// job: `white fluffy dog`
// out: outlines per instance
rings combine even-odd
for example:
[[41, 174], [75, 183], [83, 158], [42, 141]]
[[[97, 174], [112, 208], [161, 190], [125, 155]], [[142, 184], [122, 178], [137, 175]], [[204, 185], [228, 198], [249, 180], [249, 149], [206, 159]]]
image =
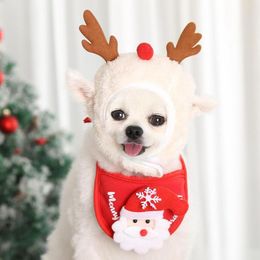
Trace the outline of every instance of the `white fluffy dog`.
[[[212, 101], [195, 95], [195, 86], [192, 79], [177, 62], [166, 57], [154, 56], [150, 59], [142, 59], [134, 53], [107, 58], [101, 55], [108, 62], [101, 67], [96, 75], [94, 84], [87, 83], [78, 77], [74, 77], [74, 85], [76, 85], [86, 104], [88, 113], [92, 121], [87, 130], [85, 139], [82, 143], [82, 148], [64, 184], [60, 204], [60, 217], [55, 229], [48, 239], [47, 253], [43, 256], [43, 260], [69, 260], [144, 259], [171, 259], [184, 260], [190, 248], [191, 229], [189, 232], [190, 211], [178, 229], [164, 244], [161, 250], [150, 250], [147, 254], [140, 256], [132, 251], [124, 251], [109, 237], [102, 231], [96, 220], [93, 205], [93, 191], [97, 164], [108, 172], [119, 172], [126, 175], [132, 175], [160, 177], [181, 167], [179, 157], [187, 141], [188, 129], [192, 118], [201, 112], [206, 112], [212, 109], [214, 105]], [[88, 37], [90, 43], [83, 42], [84, 47], [90, 51], [98, 53], [88, 48], [98, 40]], [[92, 26], [92, 15], [88, 10], [84, 15], [87, 24]], [[115, 40], [113, 38], [107, 45], [111, 47], [117, 45], [109, 44]]]

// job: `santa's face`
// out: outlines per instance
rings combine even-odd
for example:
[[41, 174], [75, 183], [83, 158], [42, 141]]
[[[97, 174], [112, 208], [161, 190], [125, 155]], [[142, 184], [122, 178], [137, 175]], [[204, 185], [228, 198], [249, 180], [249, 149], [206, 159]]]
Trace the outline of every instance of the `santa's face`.
[[127, 219], [127, 226], [124, 231], [127, 234], [132, 237], [146, 237], [147, 239], [149, 238], [156, 237], [157, 233], [158, 232], [154, 231], [156, 222], [153, 218], [152, 220], [150, 219]]
[[151, 249], [156, 249], [161, 248], [164, 240], [170, 236], [168, 229], [170, 225], [170, 222], [164, 219], [132, 219], [121, 217], [118, 221], [114, 223], [112, 227], [114, 231], [114, 240], [119, 243], [121, 248], [128, 251], [133, 249], [136, 253], [143, 254], [147, 253]]

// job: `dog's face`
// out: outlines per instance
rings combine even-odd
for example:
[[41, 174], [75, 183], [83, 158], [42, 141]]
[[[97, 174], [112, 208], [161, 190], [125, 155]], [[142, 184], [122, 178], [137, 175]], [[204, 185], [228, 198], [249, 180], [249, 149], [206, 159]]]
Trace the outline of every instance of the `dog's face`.
[[[194, 23], [187, 24], [180, 36], [176, 47], [172, 42], [168, 42], [166, 46], [167, 56], [154, 55], [152, 46], [147, 43], [140, 43], [137, 48], [137, 53], [125, 54], [118, 54], [118, 44], [115, 37], [111, 36], [108, 42], [105, 38], [102, 29], [94, 15], [87, 9], [83, 15], [85, 23], [80, 26], [80, 30], [86, 39], [82, 41], [83, 47], [89, 52], [97, 54], [105, 60], [106, 64], [100, 68], [96, 75], [95, 85], [89, 85], [85, 87], [79, 82], [78, 86], [87, 103], [88, 110], [94, 122], [95, 138], [98, 149], [106, 159], [117, 165], [129, 172], [135, 172], [142, 173], [151, 171], [136, 165], [152, 164], [155, 169], [161, 168], [161, 174], [165, 168], [161, 159], [168, 162], [170, 155], [176, 162], [187, 140], [187, 131], [191, 117], [201, 111], [209, 111], [212, 107], [212, 102], [194, 95], [195, 87], [189, 75], [183, 71], [179, 64], [184, 59], [200, 52], [201, 46], [197, 44], [201, 38], [201, 34], [196, 32], [196, 27]], [[151, 87], [155, 91], [148, 91]]]
[[210, 110], [213, 106], [212, 102], [195, 95], [195, 87], [191, 78], [188, 74], [184, 72], [181, 66], [164, 57], [155, 56], [152, 60], [148, 61], [140, 60], [135, 54], [121, 55], [114, 61], [104, 65], [97, 73], [95, 81], [95, 85], [85, 84], [78, 84], [86, 102], [89, 115], [92, 117], [96, 143], [99, 150], [111, 163], [124, 167], [129, 166], [129, 171], [143, 171], [130, 166], [138, 163], [160, 161], [161, 158], [170, 157], [178, 157], [187, 141], [187, 134], [189, 125], [192, 118], [196, 113]]
[[157, 94], [146, 89], [131, 87], [118, 92], [115, 96], [114, 95], [108, 103], [106, 110], [106, 125], [104, 131], [104, 135], [109, 135], [110, 137], [107, 145], [111, 147], [112, 145], [118, 151], [118, 155], [131, 157], [144, 156], [152, 154], [159, 148], [164, 141], [167, 130], [169, 127], [168, 119], [171, 123], [174, 119], [174, 111], [172, 110], [170, 116], [164, 99]]

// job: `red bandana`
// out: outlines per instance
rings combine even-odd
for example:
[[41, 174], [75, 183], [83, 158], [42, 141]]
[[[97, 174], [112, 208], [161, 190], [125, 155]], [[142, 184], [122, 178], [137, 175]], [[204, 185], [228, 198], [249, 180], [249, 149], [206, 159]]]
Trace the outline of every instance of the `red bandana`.
[[[113, 223], [119, 219], [122, 207], [126, 204], [129, 197], [136, 191], [144, 186], [163, 187], [168, 189], [182, 199], [188, 202], [187, 177], [185, 164], [181, 156], [180, 159], [182, 165], [182, 169], [166, 174], [161, 177], [148, 177], [130, 176], [126, 176], [120, 173], [110, 173], [100, 168], [98, 164], [96, 166], [96, 174], [94, 192], [94, 206], [97, 222], [105, 233], [112, 238], [114, 233], [111, 227]], [[164, 214], [164, 218], [170, 221], [169, 233], [172, 235], [182, 222], [184, 215], [177, 216], [171, 211], [166, 211]]]

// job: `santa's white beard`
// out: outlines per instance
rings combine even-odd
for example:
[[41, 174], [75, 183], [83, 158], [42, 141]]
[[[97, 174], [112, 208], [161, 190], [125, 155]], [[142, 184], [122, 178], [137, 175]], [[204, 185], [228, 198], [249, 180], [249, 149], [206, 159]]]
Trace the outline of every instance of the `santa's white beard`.
[[147, 235], [143, 236], [140, 235], [140, 232], [143, 228], [137, 226], [133, 226], [127, 227], [126, 225], [126, 221], [121, 218], [121, 219], [114, 224], [114, 237], [115, 242], [119, 243], [121, 248], [127, 251], [133, 250], [139, 254], [143, 254], [147, 253], [151, 249], [158, 249], [162, 247], [163, 241], [167, 239], [170, 235], [168, 229], [170, 225], [169, 221], [162, 219], [156, 220], [156, 224], [155, 228], [145, 228], [147, 231]]

